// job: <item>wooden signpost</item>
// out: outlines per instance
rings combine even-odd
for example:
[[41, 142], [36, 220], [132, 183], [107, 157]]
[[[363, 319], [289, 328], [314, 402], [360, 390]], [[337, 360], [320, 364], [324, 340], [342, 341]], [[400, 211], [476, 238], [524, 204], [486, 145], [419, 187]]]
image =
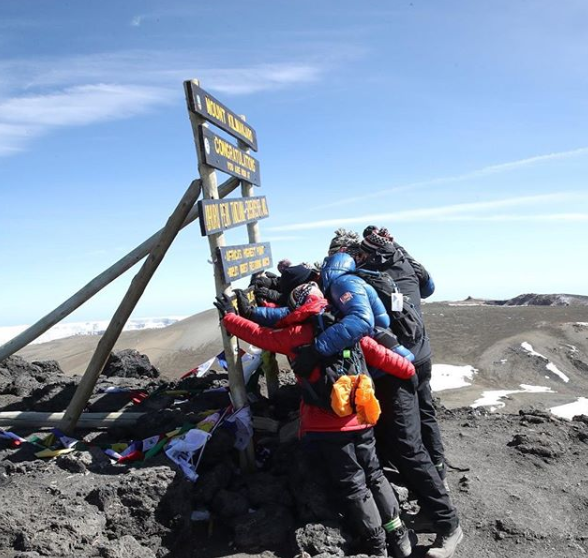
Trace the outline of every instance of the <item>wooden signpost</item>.
[[[250, 155], [250, 149], [257, 150], [257, 139], [255, 131], [246, 122], [245, 118], [238, 115], [201, 88], [197, 80], [184, 82], [186, 100], [194, 138], [203, 190], [203, 199], [199, 203], [201, 218], [201, 233], [208, 237], [217, 297], [223, 294], [232, 296], [231, 281], [263, 271], [272, 265], [270, 243], [260, 243], [258, 221], [269, 216], [265, 196], [253, 197], [253, 185], [261, 185], [259, 161]], [[229, 386], [233, 405], [238, 409], [249, 406], [237, 340], [221, 328], [222, 339], [228, 366]], [[242, 198], [218, 200], [216, 169], [242, 180]], [[249, 245], [226, 246], [223, 230], [247, 224]], [[209, 122], [238, 140], [238, 146], [218, 135], [209, 129]], [[250, 443], [244, 455], [244, 467], [254, 469], [253, 447]]]

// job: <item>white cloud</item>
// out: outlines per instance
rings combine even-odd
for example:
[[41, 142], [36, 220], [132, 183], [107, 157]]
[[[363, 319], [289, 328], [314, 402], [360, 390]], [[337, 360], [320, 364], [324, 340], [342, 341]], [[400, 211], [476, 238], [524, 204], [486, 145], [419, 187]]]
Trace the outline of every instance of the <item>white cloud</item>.
[[99, 84], [72, 87], [55, 93], [13, 98], [0, 102], [0, 156], [9, 156], [23, 150], [29, 141], [58, 127], [69, 126], [81, 126], [103, 121], [131, 117], [144, 112], [155, 106], [168, 102], [173, 96], [166, 89], [140, 86]]
[[431, 186], [441, 185], [471, 180], [505, 172], [511, 171], [542, 163], [587, 155], [588, 155], [588, 147], [582, 147], [576, 149], [541, 155], [484, 167], [476, 170], [461, 174], [408, 183], [366, 194], [359, 196], [344, 198], [331, 203], [313, 208], [316, 210], [350, 204], [360, 201], [387, 196], [391, 194]]
[[[194, 63], [194, 57], [185, 53], [154, 51], [125, 51], [114, 53], [100, 53], [91, 55], [30, 60], [0, 60], [0, 156], [9, 156], [24, 150], [31, 140], [57, 127], [90, 125], [98, 122], [132, 117], [170, 102], [183, 102], [182, 80], [198, 76], [206, 89], [226, 94], [241, 95], [275, 90], [318, 81], [325, 70], [319, 63], [282, 62], [271, 64], [260, 64], [236, 68], [201, 66]], [[139, 15], [132, 20], [139, 26], [145, 16]]]
[[361, 223], [371, 222], [375, 223], [393, 220], [395, 222], [412, 222], [426, 220], [444, 220], [460, 218], [460, 213], [466, 213], [465, 218], [473, 220], [478, 218], [469, 214], [473, 212], [480, 212], [498, 208], [518, 206], [526, 206], [531, 204], [562, 201], [580, 196], [574, 194], [560, 193], [544, 194], [532, 196], [525, 196], [482, 202], [467, 203], [436, 207], [376, 214], [369, 214], [344, 218], [339, 218], [316, 221], [318, 220], [279, 226], [267, 227], [267, 230], [278, 231], [289, 231], [308, 230], [324, 228], [339, 227]]

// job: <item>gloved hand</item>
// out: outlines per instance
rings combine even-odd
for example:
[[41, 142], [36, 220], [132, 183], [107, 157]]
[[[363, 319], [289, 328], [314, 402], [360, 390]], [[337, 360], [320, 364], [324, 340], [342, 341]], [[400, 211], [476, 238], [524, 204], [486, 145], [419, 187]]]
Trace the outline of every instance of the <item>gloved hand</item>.
[[392, 349], [393, 352], [405, 358], [411, 362], [413, 362], [415, 357], [413, 353], [404, 346], [400, 344], [398, 345]]
[[213, 302], [214, 306], [218, 309], [221, 319], [225, 317], [225, 315], [232, 313], [232, 314], [236, 314], [235, 309], [231, 301], [230, 297], [223, 293], [221, 296], [215, 297], [215, 301]]
[[275, 281], [272, 278], [262, 275], [256, 277], [251, 280], [250, 285], [252, 285], [256, 287], [272, 287]]
[[292, 370], [296, 375], [307, 379], [320, 361], [321, 356], [316, 349], [314, 343], [306, 345], [303, 345], [295, 348], [294, 351], [297, 354], [292, 363]]
[[258, 299], [266, 300], [272, 302], [277, 302], [280, 298], [282, 294], [277, 291], [263, 286], [261, 287], [255, 287], [254, 292], [257, 301]]
[[248, 319], [250, 319], [254, 307], [249, 301], [245, 292], [241, 289], [237, 289], [233, 292], [235, 292], [237, 304], [239, 315], [240, 315]]

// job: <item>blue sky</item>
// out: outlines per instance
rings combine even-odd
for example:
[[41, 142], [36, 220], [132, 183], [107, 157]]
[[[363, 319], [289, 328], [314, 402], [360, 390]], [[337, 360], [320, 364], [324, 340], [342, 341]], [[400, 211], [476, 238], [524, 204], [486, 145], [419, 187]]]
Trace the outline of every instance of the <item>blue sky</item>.
[[[262, 240], [271, 241], [274, 259], [321, 260], [338, 225], [361, 231], [367, 224], [382, 224], [430, 270], [438, 287], [434, 299], [505, 298], [525, 292], [559, 292], [587, 294], [588, 260], [584, 244], [588, 231], [588, 74], [588, 6], [584, 0], [468, 2], [464, 1], [352, 2], [346, 0], [222, 2], [48, 2], [5, 0], [0, 4], [0, 228], [0, 326], [34, 322], [161, 227], [196, 174], [196, 159], [181, 81], [199, 77], [202, 86], [246, 119], [258, 133], [262, 186], [255, 192], [268, 198], [271, 217], [261, 222]], [[181, 232], [133, 316], [190, 315], [210, 306], [214, 290], [207, 243], [194, 225]], [[111, 317], [136, 268], [69, 317], [69, 321]], [[245, 243], [245, 228], [228, 233], [228, 243]]]

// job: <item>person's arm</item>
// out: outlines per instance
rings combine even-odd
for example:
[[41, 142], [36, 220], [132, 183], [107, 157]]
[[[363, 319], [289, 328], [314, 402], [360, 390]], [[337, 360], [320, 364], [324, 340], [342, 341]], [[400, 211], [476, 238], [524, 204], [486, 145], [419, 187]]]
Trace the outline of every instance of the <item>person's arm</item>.
[[272, 327], [291, 312], [288, 307], [271, 307], [254, 307], [249, 315], [249, 319], [263, 326]]
[[391, 351], [371, 338], [366, 336], [361, 339], [360, 343], [366, 359], [367, 364], [378, 369], [402, 379], [410, 379], [415, 373], [415, 369], [412, 363], [402, 356]]
[[418, 279], [421, 299], [427, 298], [433, 294], [435, 289], [435, 286], [432, 278], [422, 264], [417, 261], [409, 254], [405, 248], [394, 242], [395, 247], [401, 250], [407, 260], [415, 272]]
[[363, 281], [353, 275], [353, 279], [346, 278], [337, 282], [330, 287], [330, 299], [341, 317], [339, 321], [317, 336], [315, 343], [316, 350], [323, 356], [329, 356], [337, 353], [344, 349], [352, 346], [366, 335], [370, 335], [374, 327], [374, 316]]
[[313, 329], [311, 325], [307, 324], [294, 325], [284, 329], [274, 329], [261, 326], [252, 321], [235, 314], [227, 314], [222, 321], [223, 325], [229, 333], [255, 346], [268, 351], [283, 354], [291, 357], [294, 356], [293, 348], [297, 346], [310, 343], [313, 339]]

